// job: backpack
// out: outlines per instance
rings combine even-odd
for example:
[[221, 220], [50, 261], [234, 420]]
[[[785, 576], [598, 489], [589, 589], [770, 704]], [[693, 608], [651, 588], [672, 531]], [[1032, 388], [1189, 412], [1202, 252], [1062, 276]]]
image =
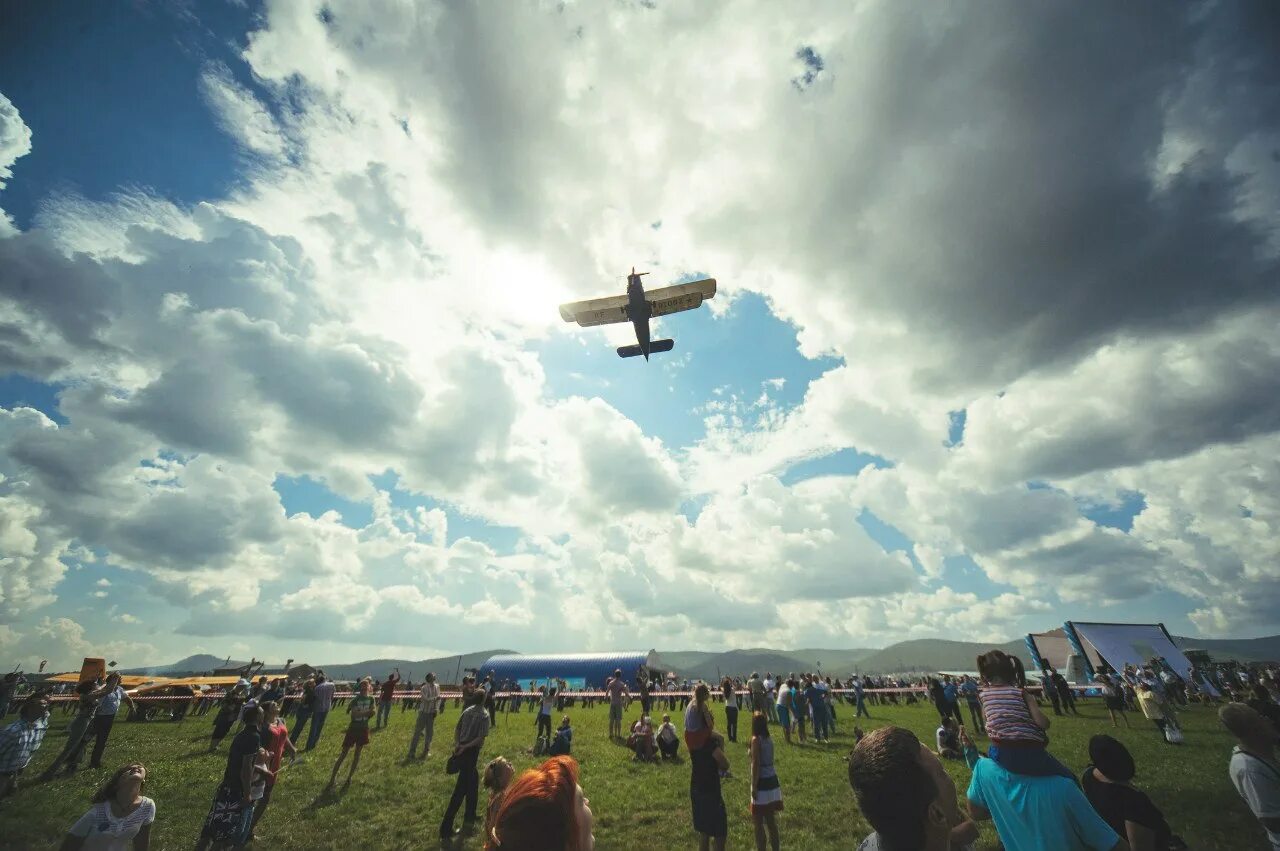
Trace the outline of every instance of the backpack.
[[549, 744], [546, 736], [542, 735], [539, 735], [536, 740], [533, 750], [533, 755], [538, 756], [547, 755], [549, 748]]

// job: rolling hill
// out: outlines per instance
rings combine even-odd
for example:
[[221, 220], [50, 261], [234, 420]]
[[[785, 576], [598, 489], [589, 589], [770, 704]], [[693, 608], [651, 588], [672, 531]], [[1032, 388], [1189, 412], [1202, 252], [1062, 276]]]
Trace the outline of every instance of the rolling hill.
[[[712, 681], [725, 674], [746, 675], [753, 671], [778, 673], [822, 670], [841, 677], [853, 672], [882, 673], [953, 670], [974, 670], [976, 656], [995, 647], [1027, 660], [1025, 644], [1019, 639], [1001, 643], [952, 641], [939, 639], [919, 639], [896, 643], [882, 649], [858, 648], [844, 649], [814, 648], [787, 650], [764, 648], [738, 649], [719, 652], [690, 650], [657, 652], [664, 665], [684, 676]], [[491, 655], [516, 652], [509, 650], [490, 650], [422, 660], [376, 659], [353, 663], [319, 664], [333, 678], [348, 680], [367, 675], [381, 679], [398, 666], [404, 676], [419, 681], [427, 671], [434, 671], [444, 682], [452, 681], [458, 669], [479, 668]], [[1214, 659], [1246, 662], [1280, 660], [1280, 635], [1248, 639], [1202, 639], [1175, 636], [1175, 642], [1181, 647], [1207, 650]], [[201, 653], [167, 665], [122, 670], [122, 673], [161, 675], [207, 672], [224, 665], [225, 658]]]

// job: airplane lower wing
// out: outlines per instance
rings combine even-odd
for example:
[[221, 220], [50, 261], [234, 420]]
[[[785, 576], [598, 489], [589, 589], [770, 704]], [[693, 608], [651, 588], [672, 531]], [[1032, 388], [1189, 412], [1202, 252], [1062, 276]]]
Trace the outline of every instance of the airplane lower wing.
[[558, 308], [562, 319], [567, 322], [575, 322], [583, 327], [587, 327], [631, 321], [627, 310], [628, 298], [625, 294], [563, 304]]
[[645, 298], [650, 304], [651, 316], [655, 317], [696, 308], [700, 306], [704, 300], [714, 297], [716, 290], [716, 279], [705, 279], [646, 291]]

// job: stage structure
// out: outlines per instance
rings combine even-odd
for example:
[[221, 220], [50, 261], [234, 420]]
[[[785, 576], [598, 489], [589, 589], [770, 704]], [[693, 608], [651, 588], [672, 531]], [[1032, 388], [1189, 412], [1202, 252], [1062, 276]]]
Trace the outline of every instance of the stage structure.
[[1047, 633], [1029, 634], [1026, 638], [1027, 646], [1038, 668], [1047, 663], [1079, 682], [1082, 677], [1070, 675], [1079, 672], [1087, 682], [1104, 666], [1120, 672], [1128, 663], [1140, 668], [1155, 658], [1163, 658], [1171, 669], [1186, 680], [1190, 680], [1192, 664], [1178, 647], [1163, 624], [1133, 624], [1066, 621], [1062, 628]]
[[509, 679], [525, 690], [532, 680], [540, 685], [550, 680], [562, 680], [572, 689], [601, 688], [615, 670], [620, 669], [629, 687], [634, 688], [638, 669], [666, 671], [655, 650], [645, 651], [623, 651], [598, 653], [537, 655], [505, 654], [491, 657], [475, 671], [482, 678], [491, 673], [498, 684]]

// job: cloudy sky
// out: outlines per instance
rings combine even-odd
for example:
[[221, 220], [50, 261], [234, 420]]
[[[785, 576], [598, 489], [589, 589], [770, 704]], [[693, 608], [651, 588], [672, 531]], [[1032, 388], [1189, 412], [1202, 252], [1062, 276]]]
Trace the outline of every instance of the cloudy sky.
[[[0, 659], [69, 667], [90, 651], [131, 665], [168, 662], [190, 653], [335, 661], [480, 650], [881, 646], [912, 637], [1000, 640], [1073, 620], [1162, 621], [1176, 634], [1244, 637], [1280, 632], [1280, 22], [1273, 2], [1133, 3], [1083, 14], [1076, 3], [817, 3], [531, 2], [505, 5], [502, 16], [467, 3], [262, 3], [4, 4], [0, 59]], [[614, 356], [630, 328], [577, 329], [558, 320], [558, 302], [621, 292], [633, 264], [656, 286], [711, 274], [721, 290], [709, 305], [656, 323], [677, 347], [647, 364]]]

